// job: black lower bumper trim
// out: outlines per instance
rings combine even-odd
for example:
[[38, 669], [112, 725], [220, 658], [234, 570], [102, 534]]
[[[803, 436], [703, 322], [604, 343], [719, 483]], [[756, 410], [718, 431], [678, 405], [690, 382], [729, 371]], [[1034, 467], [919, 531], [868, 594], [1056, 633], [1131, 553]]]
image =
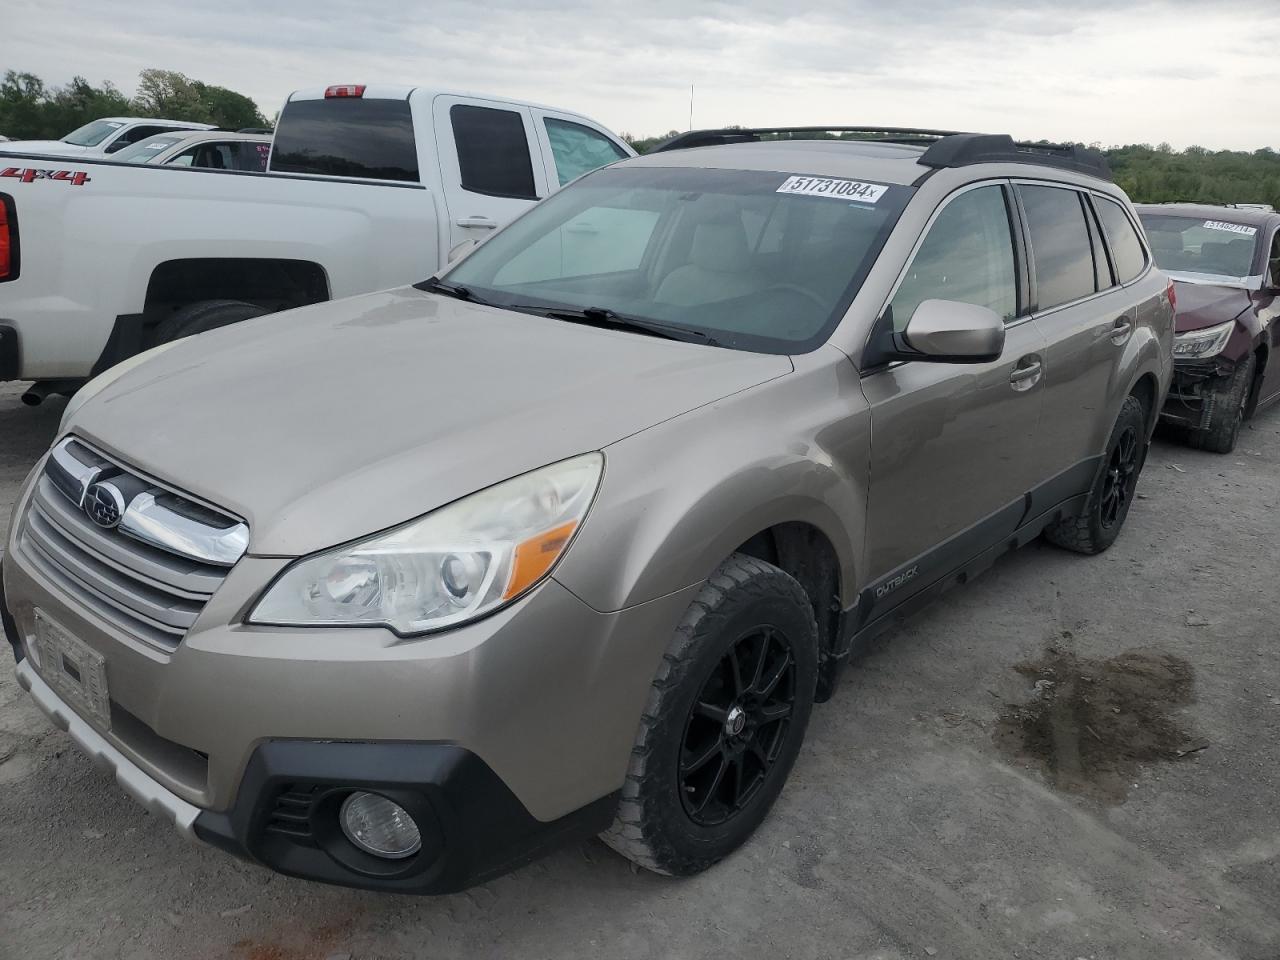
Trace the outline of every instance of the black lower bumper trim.
[[6, 604], [3, 586], [3, 579], [0, 575], [0, 634], [10, 645], [16, 662], [21, 663], [25, 657], [24, 648], [15, 622]]
[[[227, 813], [203, 812], [193, 824], [198, 837], [231, 853], [255, 860], [284, 874], [339, 885], [413, 894], [454, 893], [522, 866], [565, 842], [589, 837], [609, 827], [617, 807], [617, 793], [605, 797], [552, 822], [542, 822], [532, 816], [501, 779], [476, 754], [450, 744], [274, 741], [259, 746], [250, 760], [234, 806]], [[374, 791], [400, 804], [413, 816], [422, 835], [422, 850], [405, 860], [383, 860], [360, 851], [343, 836], [337, 817], [341, 802], [356, 789]]]
[[0, 323], [0, 382], [16, 380], [20, 377], [21, 366], [20, 345], [17, 330], [13, 327], [6, 324]]

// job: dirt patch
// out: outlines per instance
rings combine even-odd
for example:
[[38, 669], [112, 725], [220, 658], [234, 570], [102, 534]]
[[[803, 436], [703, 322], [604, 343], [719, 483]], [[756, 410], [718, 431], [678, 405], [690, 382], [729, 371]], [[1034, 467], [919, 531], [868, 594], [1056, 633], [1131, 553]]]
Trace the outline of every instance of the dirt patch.
[[1136, 649], [1105, 660], [1080, 659], [1072, 651], [1052, 647], [1038, 661], [1020, 663], [1014, 668], [1033, 683], [1032, 697], [1024, 704], [1009, 704], [999, 720], [994, 734], [997, 746], [1009, 756], [1038, 765], [1055, 788], [1113, 805], [1123, 803], [1139, 767], [1147, 763], [1185, 759], [1209, 746], [1186, 730], [1174, 712], [1194, 701], [1194, 674], [1188, 662], [1158, 650]]

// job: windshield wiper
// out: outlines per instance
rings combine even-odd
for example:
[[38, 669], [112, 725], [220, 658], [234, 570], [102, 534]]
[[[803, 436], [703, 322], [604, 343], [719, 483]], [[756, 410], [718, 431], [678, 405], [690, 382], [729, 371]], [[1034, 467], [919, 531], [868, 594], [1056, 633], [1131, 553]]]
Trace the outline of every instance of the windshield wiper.
[[414, 287], [424, 291], [438, 293], [468, 302], [487, 305], [492, 305], [487, 301], [473, 293], [468, 287], [447, 283], [434, 276], [413, 285]]
[[577, 322], [599, 327], [631, 330], [662, 338], [685, 342], [696, 342], [714, 346], [720, 345], [716, 339], [701, 331], [623, 314], [608, 308], [594, 306], [578, 309], [556, 307], [552, 308], [521, 305], [514, 305], [507, 308], [573, 322]]

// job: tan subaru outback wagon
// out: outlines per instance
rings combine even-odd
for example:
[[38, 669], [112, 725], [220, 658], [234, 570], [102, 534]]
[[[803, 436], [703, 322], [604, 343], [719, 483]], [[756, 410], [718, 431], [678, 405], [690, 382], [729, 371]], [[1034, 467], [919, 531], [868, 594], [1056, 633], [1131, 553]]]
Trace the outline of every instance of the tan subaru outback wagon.
[[634, 862], [664, 874], [704, 870], [746, 841], [776, 799], [800, 750], [813, 704], [828, 697], [841, 667], [874, 632], [1038, 535], [1086, 555], [1107, 549], [1124, 523], [1171, 374], [1173, 308], [1131, 206], [1097, 155], [1076, 148], [1021, 147], [1005, 136], [843, 128], [816, 140], [814, 131], [701, 131], [581, 178], [422, 284], [255, 319], [155, 349], [92, 380], [71, 402], [55, 445], [22, 487], [3, 560], [4, 622], [22, 686], [124, 789], [186, 834], [293, 876], [399, 892], [453, 891], [510, 869], [563, 840], [597, 833]]

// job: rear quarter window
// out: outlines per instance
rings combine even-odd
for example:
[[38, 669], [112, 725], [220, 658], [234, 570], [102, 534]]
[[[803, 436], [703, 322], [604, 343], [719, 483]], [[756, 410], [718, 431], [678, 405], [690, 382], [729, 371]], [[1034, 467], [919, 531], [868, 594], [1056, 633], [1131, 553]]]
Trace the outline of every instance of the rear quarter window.
[[1127, 283], [1141, 274], [1147, 263], [1145, 250], [1130, 219], [1119, 203], [1095, 195], [1095, 207], [1101, 220], [1114, 261], [1119, 282]]
[[277, 127], [270, 167], [273, 172], [306, 174], [366, 179], [418, 182], [420, 178], [411, 110], [407, 100], [367, 99], [360, 97], [291, 101], [286, 104]]

